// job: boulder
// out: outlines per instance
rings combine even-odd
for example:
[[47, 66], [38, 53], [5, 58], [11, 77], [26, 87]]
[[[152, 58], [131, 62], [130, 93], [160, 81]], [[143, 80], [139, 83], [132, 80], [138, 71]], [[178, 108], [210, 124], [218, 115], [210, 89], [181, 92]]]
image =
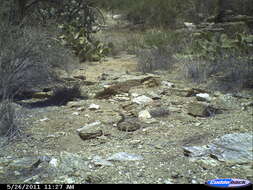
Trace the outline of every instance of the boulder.
[[76, 130], [78, 133], [78, 134], [82, 140], [87, 140], [96, 138], [103, 135], [103, 131], [101, 129], [98, 125], [99, 125], [102, 123], [99, 121], [95, 122], [94, 122], [84, 126]]
[[235, 133], [231, 134], [227, 134], [217, 138], [207, 145], [201, 146], [183, 147], [184, 153], [184, 155], [192, 157], [196, 157], [206, 159], [207, 156], [223, 162], [232, 163], [239, 163], [237, 164], [252, 162], [253, 154], [252, 150], [253, 148], [253, 137], [251, 133]]
[[154, 84], [159, 85], [160, 83], [159, 77], [150, 74], [148, 75], [142, 75], [138, 76], [126, 75], [122, 76], [118, 79], [112, 82], [112, 84], [108, 85], [103, 89], [96, 92], [95, 97], [99, 99], [108, 98], [117, 94], [126, 93], [128, 93], [131, 88], [139, 86], [145, 83], [147, 85], [151, 85], [151, 87]]

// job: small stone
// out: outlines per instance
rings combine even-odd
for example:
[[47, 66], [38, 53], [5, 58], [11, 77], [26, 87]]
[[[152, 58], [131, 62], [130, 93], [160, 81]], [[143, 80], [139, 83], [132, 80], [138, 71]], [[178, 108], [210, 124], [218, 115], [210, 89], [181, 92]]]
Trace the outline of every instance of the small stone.
[[39, 120], [41, 122], [48, 121], [50, 119], [48, 118], [44, 118]]
[[85, 107], [81, 107], [77, 108], [77, 111], [84, 111], [85, 109]]
[[192, 179], [191, 182], [191, 184], [198, 184], [198, 182], [194, 179]]
[[92, 160], [91, 162], [96, 166], [112, 166], [114, 165], [110, 162], [104, 159], [103, 159], [99, 156], [95, 156]]
[[91, 104], [88, 109], [91, 110], [97, 110], [101, 107], [100, 106], [95, 104]]
[[102, 123], [100, 121], [96, 121], [96, 122], [91, 123], [84, 126], [78, 129], [76, 129], [77, 132], [84, 131], [82, 130], [88, 129], [95, 126], [99, 125]]
[[116, 161], [134, 161], [143, 160], [143, 157], [139, 155], [126, 153], [127, 152], [120, 152], [115, 154], [114, 154], [107, 159], [107, 160]]
[[76, 116], [80, 115], [79, 112], [73, 112], [72, 115], [76, 115]]
[[82, 75], [75, 75], [77, 76], [73, 76], [73, 78], [82, 80], [86, 80], [86, 76]]
[[136, 103], [140, 105], [144, 105], [149, 104], [153, 102], [153, 99], [150, 98], [144, 95], [140, 96], [139, 96], [133, 99], [132, 102]]
[[170, 82], [164, 81], [163, 80], [161, 84], [166, 87], [169, 88], [171, 88], [175, 87], [175, 84]]
[[152, 117], [148, 110], [144, 110], [140, 112], [139, 111], [138, 118], [141, 120], [145, 120], [153, 118]]
[[199, 93], [201, 94], [196, 94], [196, 98], [198, 101], [202, 101], [209, 102], [211, 101], [211, 96], [210, 98], [209, 94], [205, 93]]
[[55, 168], [59, 165], [59, 163], [57, 159], [56, 158], [52, 158], [49, 163], [49, 165]]
[[165, 181], [164, 179], [164, 184], [174, 184], [172, 179], [166, 179]]

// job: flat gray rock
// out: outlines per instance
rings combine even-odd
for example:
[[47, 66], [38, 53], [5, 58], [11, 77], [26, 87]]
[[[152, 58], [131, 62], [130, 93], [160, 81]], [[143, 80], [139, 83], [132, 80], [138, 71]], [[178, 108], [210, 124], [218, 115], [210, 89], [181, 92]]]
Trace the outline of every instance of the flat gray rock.
[[107, 160], [112, 161], [134, 161], [143, 160], [143, 157], [139, 155], [126, 153], [127, 152], [121, 152], [114, 154], [108, 158], [107, 159]]
[[220, 161], [239, 163], [252, 162], [253, 160], [253, 138], [252, 134], [246, 133], [235, 133], [233, 134], [227, 134], [218, 138], [214, 139], [210, 144], [203, 146], [201, 146], [183, 147], [185, 156], [198, 157], [210, 156], [214, 158], [215, 158]]

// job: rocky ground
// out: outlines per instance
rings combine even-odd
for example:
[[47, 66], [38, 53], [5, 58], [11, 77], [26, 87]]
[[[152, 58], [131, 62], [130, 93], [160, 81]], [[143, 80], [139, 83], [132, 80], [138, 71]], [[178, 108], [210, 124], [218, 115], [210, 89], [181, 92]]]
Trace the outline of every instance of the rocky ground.
[[[212, 92], [207, 89], [179, 80], [175, 80], [175, 75], [164, 72], [143, 75], [135, 72], [136, 60], [134, 56], [125, 55], [120, 58], [109, 58], [101, 63], [91, 63], [73, 72], [72, 79], [86, 81], [82, 89], [88, 94], [88, 99], [78, 99], [69, 103], [65, 106], [27, 109], [28, 116], [26, 120], [30, 125], [25, 128], [26, 137], [9, 145], [2, 144], [0, 155], [0, 183], [6, 183], [157, 183], [203, 183], [208, 180], [216, 178], [239, 178], [253, 180], [252, 155], [252, 96], [249, 91], [235, 94], [223, 94], [219, 92]], [[86, 76], [85, 80], [75, 78], [74, 76]]]
[[[102, 183], [163, 183], [167, 184], [182, 183], [204, 183], [208, 180], [219, 178], [239, 178], [253, 181], [253, 166], [252, 153], [253, 94], [252, 90], [224, 94], [218, 91], [212, 91], [204, 86], [199, 86], [180, 79], [179, 74], [162, 71], [151, 74], [143, 74], [136, 72], [137, 60], [135, 56], [123, 52], [115, 58], [108, 57], [101, 62], [84, 63], [70, 74], [62, 77], [71, 82], [81, 84], [81, 91], [85, 98], [69, 102], [64, 106], [35, 107], [30, 109], [15, 105], [26, 114], [24, 134], [22, 138], [6, 145], [6, 139], [2, 137], [0, 141], [0, 183], [75, 183], [79, 184]], [[49, 97], [51, 93], [43, 92], [34, 95], [30, 101], [40, 101]]]

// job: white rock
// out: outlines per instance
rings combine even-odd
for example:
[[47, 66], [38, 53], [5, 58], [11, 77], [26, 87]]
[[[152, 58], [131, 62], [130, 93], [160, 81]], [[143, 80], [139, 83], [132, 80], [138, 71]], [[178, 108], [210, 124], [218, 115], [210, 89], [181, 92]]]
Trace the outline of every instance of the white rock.
[[140, 96], [140, 95], [136, 93], [132, 93], [131, 96], [135, 98], [139, 96]]
[[163, 80], [161, 84], [166, 87], [171, 88], [175, 87], [175, 84], [170, 82], [164, 81]]
[[80, 115], [79, 112], [73, 112], [72, 115]]
[[201, 94], [196, 94], [196, 99], [199, 101], [203, 101], [210, 102], [211, 100], [211, 96], [210, 98], [209, 94], [205, 93], [199, 93]]
[[114, 15], [111, 17], [115, 20], [118, 20], [122, 18], [122, 15], [118, 14]]
[[91, 104], [88, 109], [91, 110], [97, 110], [101, 107], [99, 105], [95, 104]]
[[185, 25], [187, 29], [192, 30], [196, 29], [196, 25], [192, 23], [186, 22], [184, 22], [184, 26]]
[[84, 111], [86, 109], [84, 107], [81, 107], [77, 108], [77, 111]]
[[95, 165], [98, 166], [112, 166], [114, 165], [110, 162], [104, 159], [99, 156], [94, 156], [91, 162]]
[[107, 159], [107, 160], [111, 161], [109, 160], [114, 161], [136, 161], [145, 159], [143, 157], [139, 155], [131, 154], [124, 152], [120, 152], [115, 154], [114, 154]]
[[141, 120], [145, 120], [153, 118], [152, 117], [148, 110], [144, 110], [140, 112], [139, 111], [138, 118]]
[[154, 100], [144, 95], [140, 96], [137, 97], [132, 100], [133, 102], [139, 104], [139, 105], [152, 103], [153, 101]]
[[48, 121], [50, 119], [48, 118], [44, 118], [39, 120], [41, 122]]
[[81, 132], [81, 131], [89, 128], [92, 127], [102, 124], [101, 123], [100, 121], [96, 121], [96, 122], [91, 123], [84, 126], [78, 129], [76, 129], [77, 132]]
[[50, 165], [51, 166], [56, 168], [59, 164], [58, 160], [56, 158], [52, 158], [49, 163]]

